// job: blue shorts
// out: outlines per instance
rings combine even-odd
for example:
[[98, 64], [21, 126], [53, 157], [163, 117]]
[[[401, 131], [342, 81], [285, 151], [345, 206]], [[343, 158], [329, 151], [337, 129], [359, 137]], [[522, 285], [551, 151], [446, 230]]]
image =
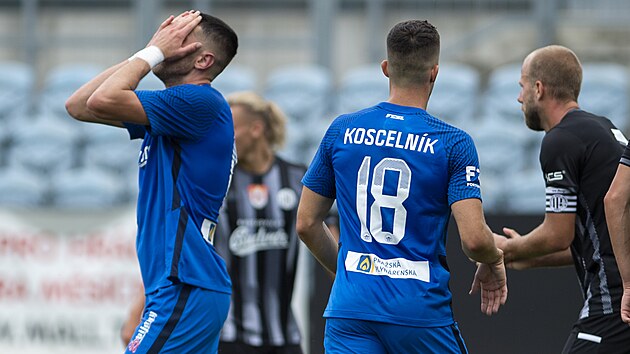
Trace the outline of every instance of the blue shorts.
[[400, 354], [413, 353], [468, 354], [456, 323], [442, 327], [416, 327], [360, 320], [333, 318], [327, 318], [326, 323], [324, 343], [326, 354], [384, 354], [393, 353]]
[[161, 288], [147, 295], [146, 304], [141, 322], [134, 333], [125, 353], [130, 354], [159, 353], [217, 353], [220, 332], [229, 310], [230, 298], [229, 294], [212, 291], [183, 284], [177, 284]]

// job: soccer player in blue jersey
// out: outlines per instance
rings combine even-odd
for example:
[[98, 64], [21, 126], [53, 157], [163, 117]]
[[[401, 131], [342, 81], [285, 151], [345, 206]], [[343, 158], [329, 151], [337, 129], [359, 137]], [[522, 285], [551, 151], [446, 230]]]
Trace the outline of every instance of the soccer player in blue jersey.
[[[235, 161], [233, 124], [230, 109], [223, 96], [209, 84], [228, 64], [236, 53], [238, 42], [235, 32], [220, 19], [193, 10], [175, 18], [171, 16], [163, 22], [147, 46], [129, 59], [106, 70], [79, 89], [68, 99], [66, 106], [70, 115], [79, 120], [107, 124], [126, 128], [132, 138], [144, 138], [139, 157], [139, 178], [137, 251], [146, 295], [146, 304], [142, 320], [127, 347], [127, 353], [216, 353], [220, 331], [229, 309], [231, 283], [224, 263], [213, 246], [213, 237], [220, 208], [227, 191]], [[140, 81], [151, 69], [168, 87], [160, 91], [134, 91]]]
[[[387, 39], [387, 58], [380, 66], [390, 82], [390, 97], [387, 101], [354, 113], [342, 115], [331, 124], [303, 180], [304, 186], [298, 210], [297, 230], [301, 238], [324, 267], [336, 275], [324, 315], [327, 319], [324, 344], [327, 354], [348, 353], [467, 353], [452, 313], [448, 266], [446, 262], [445, 241], [451, 211], [458, 225], [464, 253], [478, 264], [471, 292], [481, 290], [481, 310], [488, 315], [495, 313], [507, 298], [506, 278], [502, 252], [494, 244], [493, 235], [484, 220], [480, 195], [478, 160], [473, 142], [468, 134], [439, 120], [426, 112], [427, 103], [438, 73], [439, 35], [435, 27], [426, 21], [412, 20], [399, 23], [392, 28]], [[340, 218], [340, 237], [338, 245], [322, 223], [335, 198]]]

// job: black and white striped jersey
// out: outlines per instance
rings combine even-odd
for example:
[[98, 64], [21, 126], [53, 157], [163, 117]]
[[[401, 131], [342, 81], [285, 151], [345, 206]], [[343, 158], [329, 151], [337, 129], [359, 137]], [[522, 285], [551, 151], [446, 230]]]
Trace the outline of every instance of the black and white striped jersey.
[[575, 237], [571, 246], [571, 251], [585, 300], [580, 318], [601, 315], [608, 315], [619, 311], [622, 292], [622, 283], [612, 248], [605, 217], [603, 200], [616, 172], [619, 161], [627, 141], [623, 135], [608, 119], [580, 110], [575, 110], [568, 113], [559, 124], [547, 132], [543, 140], [540, 155], [540, 160], [546, 183], [546, 213], [576, 213]]
[[242, 170], [236, 165], [230, 187], [220, 214], [217, 232], [215, 238], [215, 246], [225, 261], [231, 278], [233, 291], [229, 313], [221, 334], [221, 340], [225, 342], [239, 342], [254, 346], [279, 346], [300, 344], [301, 336], [291, 309], [291, 304], [300, 242], [295, 230], [296, 213], [302, 186], [301, 179], [305, 171], [304, 167], [291, 164], [277, 157], [270, 170], [263, 175], [252, 175]]

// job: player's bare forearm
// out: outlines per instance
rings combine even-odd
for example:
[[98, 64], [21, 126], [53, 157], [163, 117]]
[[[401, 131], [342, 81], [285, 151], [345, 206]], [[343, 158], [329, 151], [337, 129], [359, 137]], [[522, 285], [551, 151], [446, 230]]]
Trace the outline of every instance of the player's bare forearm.
[[319, 262], [329, 271], [334, 275], [336, 272], [336, 267], [338, 248], [338, 244], [333, 235], [324, 223], [324, 221], [334, 201], [333, 199], [326, 198], [312, 191], [308, 187], [303, 187], [301, 198], [298, 208], [296, 229], [300, 238]]
[[324, 268], [330, 272], [334, 276], [336, 272], [337, 263], [338, 245], [335, 241], [333, 236], [323, 222], [320, 227], [316, 227], [306, 232], [300, 234], [301, 239], [309, 249], [314, 256]]
[[496, 262], [501, 256], [501, 251], [495, 245], [492, 232], [486, 225], [480, 200], [476, 199], [466, 199], [454, 203], [451, 207], [459, 232], [464, 253], [472, 260], [476, 262], [487, 264]]
[[630, 182], [630, 167], [620, 164], [609, 190], [606, 195], [604, 201], [606, 218], [613, 249], [620, 273], [625, 283], [630, 283]]
[[[115, 72], [129, 62], [125, 61], [112, 66], [82, 86], [68, 98], [65, 104], [66, 109], [70, 116], [78, 120], [82, 121], [98, 123], [111, 124], [109, 121], [104, 121], [95, 117], [90, 111], [87, 106], [87, 102], [91, 95], [99, 88], [101, 84]], [[120, 124], [112, 124], [118, 126], [123, 126]]]
[[97, 118], [102, 120], [120, 122], [127, 122], [146, 125], [148, 122], [146, 114], [139, 100], [134, 91], [141, 79], [150, 71], [150, 67], [148, 63], [141, 59], [137, 58], [132, 60], [126, 65], [120, 67], [107, 78], [104, 81], [94, 92], [87, 101], [87, 106], [90, 112]]
[[499, 235], [495, 236], [495, 240], [498, 246], [503, 250], [506, 263], [527, 260], [559, 252], [568, 249], [574, 238], [575, 218], [575, 214], [571, 213], [555, 214], [547, 213], [543, 223], [527, 234], [522, 236], [514, 230], [507, 227], [503, 229], [507, 239]]
[[558, 267], [569, 266], [573, 264], [573, 260], [570, 249], [565, 250], [561, 251], [550, 254], [528, 259], [524, 260], [516, 261], [510, 261], [506, 263], [506, 267], [513, 269], [520, 270], [532, 268], [551, 267]]

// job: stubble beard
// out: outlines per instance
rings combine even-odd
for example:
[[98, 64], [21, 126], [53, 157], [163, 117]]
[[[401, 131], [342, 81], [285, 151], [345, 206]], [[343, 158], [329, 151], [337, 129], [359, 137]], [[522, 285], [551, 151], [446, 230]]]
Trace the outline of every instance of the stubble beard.
[[523, 111], [525, 118], [525, 122], [528, 128], [535, 131], [542, 131], [544, 130], [541, 123], [541, 119], [539, 113], [538, 108], [534, 107], [532, 103], [523, 106]]

